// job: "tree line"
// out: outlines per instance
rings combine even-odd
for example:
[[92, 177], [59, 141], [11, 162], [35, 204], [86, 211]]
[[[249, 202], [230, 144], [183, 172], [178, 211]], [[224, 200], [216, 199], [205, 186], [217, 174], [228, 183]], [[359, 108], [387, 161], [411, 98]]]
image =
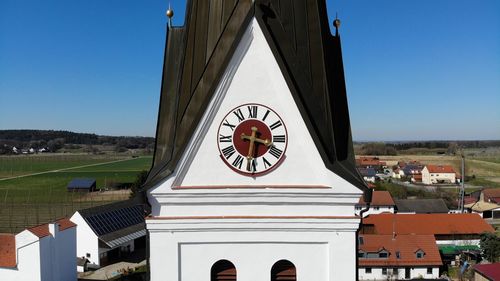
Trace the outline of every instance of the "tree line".
[[487, 141], [419, 141], [397, 142], [370, 142], [356, 143], [355, 153], [359, 155], [397, 155], [401, 152], [411, 150], [413, 149], [417, 151], [419, 150], [423, 151], [428, 150], [436, 150], [436, 153], [454, 155], [462, 148], [477, 148], [500, 147], [500, 141], [496, 140]]
[[110, 145], [122, 149], [141, 149], [154, 147], [155, 138], [149, 137], [108, 136], [86, 133], [77, 133], [69, 131], [45, 130], [0, 130], [0, 154], [7, 154], [12, 153], [13, 146], [19, 149], [27, 149], [32, 148], [36, 150], [43, 148], [47, 148], [50, 152], [55, 152], [65, 146], [86, 145], [86, 146], [99, 145]]

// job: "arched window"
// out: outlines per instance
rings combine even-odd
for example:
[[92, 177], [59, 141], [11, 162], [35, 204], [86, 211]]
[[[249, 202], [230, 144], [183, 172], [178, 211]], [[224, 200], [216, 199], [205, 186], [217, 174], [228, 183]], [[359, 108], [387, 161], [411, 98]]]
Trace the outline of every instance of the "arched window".
[[274, 264], [271, 270], [271, 281], [296, 281], [296, 269], [294, 265], [294, 264], [287, 260], [280, 260]]
[[219, 260], [212, 266], [211, 271], [211, 281], [236, 281], [236, 275], [237, 277], [236, 269], [234, 265], [234, 264], [229, 261], [225, 260]]

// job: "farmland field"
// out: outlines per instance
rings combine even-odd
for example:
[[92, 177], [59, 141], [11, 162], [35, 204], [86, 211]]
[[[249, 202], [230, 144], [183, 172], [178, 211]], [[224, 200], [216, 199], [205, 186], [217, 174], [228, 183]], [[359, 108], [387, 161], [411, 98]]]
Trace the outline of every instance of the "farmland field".
[[95, 192], [91, 194], [68, 193], [66, 189], [67, 184], [74, 178], [92, 178], [96, 179], [98, 189], [106, 190], [119, 184], [133, 183], [138, 173], [144, 170], [149, 170], [152, 160], [152, 156], [145, 156], [134, 158], [129, 156], [103, 155], [41, 155], [24, 157], [0, 157], [0, 232], [16, 232], [28, 226], [44, 223], [56, 218], [70, 215], [76, 210], [119, 200], [126, 200], [129, 196], [129, 190]]

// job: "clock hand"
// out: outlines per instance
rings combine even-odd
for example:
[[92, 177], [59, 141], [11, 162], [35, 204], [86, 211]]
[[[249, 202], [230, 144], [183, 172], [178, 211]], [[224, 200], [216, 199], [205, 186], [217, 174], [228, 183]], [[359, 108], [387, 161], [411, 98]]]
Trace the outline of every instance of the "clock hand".
[[272, 142], [267, 139], [263, 140], [256, 137], [257, 131], [258, 133], [258, 128], [256, 127], [251, 127], [252, 132], [251, 136], [248, 136], [243, 133], [241, 135], [241, 139], [244, 140], [248, 140], [250, 141], [248, 154], [246, 158], [247, 158], [247, 171], [251, 171], [251, 163], [254, 159], [253, 155], [254, 153], [255, 142], [257, 142], [263, 144], [267, 147], [271, 146]]

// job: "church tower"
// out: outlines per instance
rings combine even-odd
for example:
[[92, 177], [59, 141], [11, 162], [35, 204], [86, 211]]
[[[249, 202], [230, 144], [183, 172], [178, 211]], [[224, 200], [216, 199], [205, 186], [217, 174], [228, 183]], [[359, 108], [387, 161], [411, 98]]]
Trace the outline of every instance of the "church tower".
[[[356, 233], [360, 220], [355, 214], [355, 205], [366, 189], [363, 181], [355, 169], [340, 42], [338, 30], [331, 34], [324, 0], [188, 0], [184, 27], [168, 26], [154, 161], [145, 186], [152, 215], [146, 220], [150, 244], [149, 259], [151, 280], [208, 281], [298, 280], [306, 281], [356, 280]], [[336, 19], [335, 28], [341, 23]]]

